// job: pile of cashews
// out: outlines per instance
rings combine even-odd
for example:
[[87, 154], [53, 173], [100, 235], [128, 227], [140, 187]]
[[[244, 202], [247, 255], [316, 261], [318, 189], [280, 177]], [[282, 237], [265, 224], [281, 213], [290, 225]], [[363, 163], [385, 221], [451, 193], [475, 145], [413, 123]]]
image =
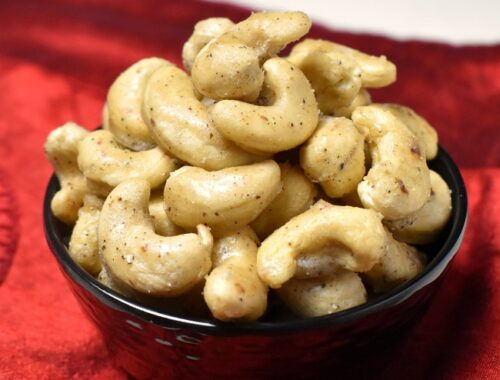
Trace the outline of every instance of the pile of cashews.
[[45, 150], [61, 186], [51, 202], [52, 213], [63, 222], [74, 226], [67, 250], [76, 263], [106, 286], [122, 294], [153, 305], [165, 305], [180, 312], [209, 313], [221, 321], [255, 321], [267, 313], [270, 290], [293, 313], [304, 318], [334, 313], [365, 303], [368, 297], [391, 290], [418, 275], [425, 268], [426, 255], [410, 244], [422, 245], [435, 241], [451, 216], [450, 190], [439, 174], [428, 169], [427, 162], [437, 156], [437, 133], [420, 115], [402, 105], [372, 103], [367, 89], [387, 86], [396, 80], [396, 66], [383, 56], [373, 56], [329, 41], [305, 39], [295, 45], [287, 58], [277, 56], [285, 46], [303, 37], [311, 28], [311, 21], [303, 12], [260, 12], [236, 24], [225, 18], [211, 18], [198, 22], [183, 49], [184, 70], [162, 58], [145, 58], [125, 70], [111, 85], [103, 112], [102, 128], [91, 132], [70, 121], [48, 135]]

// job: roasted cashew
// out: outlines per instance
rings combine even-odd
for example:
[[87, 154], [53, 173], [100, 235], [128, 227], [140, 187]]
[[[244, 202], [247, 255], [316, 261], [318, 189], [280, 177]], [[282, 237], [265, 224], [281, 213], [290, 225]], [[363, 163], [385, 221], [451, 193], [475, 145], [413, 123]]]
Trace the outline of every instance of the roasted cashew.
[[153, 73], [160, 67], [171, 65], [168, 61], [158, 58], [147, 58], [139, 61], [131, 66], [117, 77], [109, 89], [107, 97], [107, 108], [109, 116], [109, 123], [108, 128], [113, 134], [117, 142], [130, 149], [137, 151], [147, 150], [153, 148], [155, 144], [141, 113], [143, 96], [144, 90], [147, 82]]
[[152, 134], [160, 147], [174, 156], [192, 165], [209, 170], [217, 170], [229, 167], [248, 164], [262, 159], [262, 157], [249, 153], [238, 147], [223, 137], [213, 125], [206, 108], [195, 95], [192, 83], [188, 75], [175, 66], [161, 67], [154, 73], [149, 81], [144, 94], [143, 112]]
[[303, 174], [300, 168], [285, 163], [280, 165], [283, 189], [269, 205], [250, 225], [260, 238], [263, 239], [270, 235], [273, 231], [280, 227], [293, 217], [307, 210], [313, 203], [318, 192], [315, 185]]
[[411, 109], [407, 107], [395, 104], [382, 104], [383, 107], [391, 112], [404, 123], [409, 130], [415, 135], [424, 151], [424, 154], [427, 160], [431, 160], [436, 157], [438, 149], [438, 136], [436, 130], [424, 119]]
[[394, 64], [387, 60], [385, 56], [377, 57], [368, 55], [353, 49], [329, 41], [306, 39], [295, 46], [292, 50], [288, 59], [303, 71], [311, 83], [316, 95], [320, 110], [326, 114], [334, 114], [337, 110], [351, 105], [363, 86], [370, 88], [387, 86], [396, 80], [396, 68]]
[[178, 166], [177, 161], [169, 157], [158, 147], [145, 151], [137, 152], [131, 151], [118, 145], [111, 132], [104, 130], [98, 130], [91, 133], [81, 142], [78, 157], [78, 165], [87, 179], [91, 181], [90, 186], [95, 190], [104, 195], [120, 183], [131, 178], [143, 178], [147, 180], [153, 189], [160, 186], [166, 179], [171, 171], [175, 170]]
[[296, 314], [303, 317], [315, 317], [334, 313], [357, 306], [366, 302], [367, 298], [366, 290], [358, 274], [347, 271], [342, 271], [326, 278], [296, 279], [292, 279], [285, 283], [277, 292], [280, 297], [289, 308]]
[[201, 49], [213, 39], [219, 36], [235, 25], [230, 19], [221, 17], [215, 17], [213, 18], [207, 18], [196, 23], [193, 33], [183, 46], [182, 55], [183, 63], [188, 72], [191, 71], [194, 61]]
[[85, 194], [89, 192], [85, 179], [77, 164], [77, 159], [80, 143], [89, 133], [87, 130], [72, 122], [68, 122], [62, 126], [52, 131], [47, 138], [44, 147], [46, 155], [53, 167], [60, 184], [61, 189], [55, 194], [51, 202], [51, 209], [53, 213], [57, 218], [65, 223], [70, 224], [75, 223], [78, 217], [78, 210], [82, 205]]
[[404, 243], [395, 240], [389, 231], [387, 231], [387, 245], [385, 253], [377, 264], [369, 271], [362, 275], [375, 292], [379, 293], [388, 291], [405, 282], [415, 277], [423, 270], [426, 260], [425, 256], [414, 247]]
[[164, 296], [169, 297], [178, 295], [187, 291], [199, 282], [209, 272], [211, 265], [210, 256], [213, 244], [213, 239], [208, 227], [201, 225], [197, 226], [197, 234], [190, 233], [171, 237], [165, 237], [155, 234], [153, 225], [147, 209], [150, 195], [150, 186], [147, 180], [141, 179], [131, 179], [120, 183], [108, 196], [102, 209], [98, 227], [99, 247], [103, 265], [113, 280], [121, 287], [133, 289], [138, 292], [155, 296]]
[[445, 181], [435, 172], [430, 170], [431, 192], [431, 196], [421, 209], [410, 215], [402, 219], [389, 221], [385, 221], [386, 226], [390, 229], [397, 240], [412, 244], [426, 244], [435, 240], [446, 225], [451, 215], [452, 208], [451, 191]]
[[250, 321], [256, 320], [263, 315], [267, 307], [267, 296], [268, 288], [259, 278], [256, 268], [256, 258], [259, 240], [249, 226], [240, 229], [225, 235], [215, 241], [212, 257], [214, 268], [206, 278], [206, 282], [203, 293], [206, 302], [214, 317], [220, 320], [227, 321], [231, 320]]
[[351, 271], [362, 272], [370, 270], [385, 252], [386, 234], [379, 216], [375, 211], [345, 206], [336, 206], [320, 200], [307, 211], [293, 218], [267, 238], [259, 248], [257, 258], [258, 273], [262, 280], [273, 288], [278, 288], [295, 275], [297, 257], [305, 253], [321, 251], [335, 255], [337, 265]]
[[250, 165], [228, 168], [217, 171], [208, 172], [200, 168], [186, 166], [172, 173], [165, 186], [164, 197], [167, 207], [167, 214], [176, 225], [186, 228], [192, 228], [199, 224], [206, 224], [212, 228], [214, 233], [217, 234], [244, 226], [253, 220], [265, 209], [281, 190], [280, 171], [279, 166], [273, 161], [269, 160]]
[[350, 105], [338, 108], [333, 111], [333, 115], [339, 117], [345, 117], [350, 118], [355, 108], [362, 106], [368, 105], [372, 103], [370, 94], [366, 89], [362, 88], [358, 93], [353, 100]]
[[273, 153], [290, 149], [299, 145], [307, 139], [313, 132], [317, 125], [319, 112], [312, 88], [303, 73], [287, 61], [281, 58], [273, 58], [266, 61], [263, 66], [265, 72], [264, 93], [272, 93], [271, 99], [262, 100], [263, 105], [256, 105], [235, 100], [223, 100], [217, 103], [212, 107], [210, 112], [216, 128], [226, 137], [245, 149], [256, 152]]
[[357, 108], [352, 115], [352, 120], [360, 132], [367, 136], [372, 162], [372, 166], [363, 180], [358, 186], [358, 193], [364, 206], [382, 213], [385, 219], [391, 220], [404, 218], [421, 208], [430, 196], [430, 177], [425, 158], [422, 154], [422, 149], [418, 140], [400, 120], [382, 106], [378, 105], [370, 105]]
[[98, 223], [101, 209], [104, 201], [95, 195], [87, 194], [84, 198], [83, 206], [78, 210], [78, 218], [73, 228], [68, 248], [68, 251], [73, 260], [89, 273], [95, 276], [101, 271], [101, 265], [99, 257], [99, 253], [97, 233]]
[[156, 191], [151, 194], [148, 208], [153, 224], [155, 232], [159, 235], [166, 236], [175, 236], [184, 233], [182, 229], [174, 224], [170, 219], [166, 213], [165, 207], [166, 207], [162, 191], [160, 192]]
[[329, 197], [338, 198], [355, 190], [358, 184], [363, 178], [365, 170], [364, 139], [350, 120], [344, 117], [338, 118], [321, 116], [318, 127], [314, 133], [300, 149], [300, 163], [306, 175], [314, 182], [318, 182]]
[[109, 111], [106, 103], [105, 102], [102, 110], [102, 114], [101, 119], [102, 117], [101, 123], [102, 129], [109, 130]]
[[300, 38], [309, 31], [311, 24], [309, 17], [301, 12], [261, 12], [253, 14], [245, 20], [235, 25], [226, 32], [209, 42], [197, 55], [192, 68], [193, 83], [199, 92], [212, 99], [234, 99], [248, 101], [254, 101], [259, 95], [264, 78], [261, 65], [265, 60], [275, 55], [288, 44]]

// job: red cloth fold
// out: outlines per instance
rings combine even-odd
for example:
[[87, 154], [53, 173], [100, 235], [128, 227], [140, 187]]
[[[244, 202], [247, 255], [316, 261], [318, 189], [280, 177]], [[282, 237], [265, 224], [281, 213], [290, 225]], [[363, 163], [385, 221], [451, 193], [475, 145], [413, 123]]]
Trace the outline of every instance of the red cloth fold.
[[[127, 377], [112, 365], [99, 334], [80, 311], [45, 243], [42, 226], [42, 198], [51, 169], [44, 157], [42, 147], [48, 131], [71, 119], [91, 129], [100, 123], [101, 110], [107, 89], [119, 72], [138, 59], [149, 56], [162, 56], [180, 64], [181, 45], [189, 36], [196, 21], [211, 16], [226, 16], [236, 20], [244, 19], [250, 11], [238, 7], [211, 3], [164, 1], [122, 2], [118, 0], [98, 1], [54, 1], [18, 0], [0, 3], [0, 193], [10, 187], [9, 200], [0, 204], [0, 224], [5, 222], [7, 212], [18, 217], [10, 219], [9, 245], [0, 243], [0, 272], [5, 271], [15, 246], [16, 230], [20, 231], [16, 254], [9, 272], [0, 289], [0, 379], [60, 379], [73, 378], [118, 379]], [[410, 106], [429, 120], [439, 131], [441, 143], [451, 154], [462, 169], [468, 189], [470, 205], [469, 226], [464, 243], [440, 292], [426, 315], [396, 349], [360, 365], [360, 376], [393, 379], [409, 378], [484, 379], [500, 379], [500, 198], [500, 46], [461, 47], [419, 42], [399, 42], [379, 37], [342, 33], [315, 26], [309, 36], [330, 39], [375, 54], [386, 54], [398, 67], [398, 82], [390, 87], [372, 92], [374, 100], [396, 102]]]

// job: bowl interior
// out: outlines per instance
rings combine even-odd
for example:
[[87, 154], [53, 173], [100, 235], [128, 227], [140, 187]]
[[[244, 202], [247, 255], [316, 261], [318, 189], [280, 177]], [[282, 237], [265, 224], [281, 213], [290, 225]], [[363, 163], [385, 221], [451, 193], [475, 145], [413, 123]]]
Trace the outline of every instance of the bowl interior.
[[261, 321], [250, 323], [227, 323], [212, 319], [199, 319], [184, 315], [174, 314], [154, 307], [150, 307], [120, 294], [104, 286], [78, 266], [70, 257], [66, 249], [71, 229], [56, 219], [50, 209], [50, 202], [55, 192], [59, 190], [59, 183], [54, 175], [50, 180], [45, 194], [44, 207], [44, 224], [47, 240], [54, 255], [62, 268], [70, 278], [91, 293], [102, 302], [111, 307], [162, 326], [177, 326], [181, 328], [190, 328], [210, 334], [238, 335], [279, 333], [301, 329], [316, 328], [326, 325], [330, 326], [352, 321], [403, 302], [414, 293], [437, 279], [445, 269], [458, 250], [465, 229], [467, 213], [467, 201], [465, 185], [458, 169], [446, 151], [440, 147], [437, 157], [429, 163], [429, 167], [441, 175], [452, 191], [452, 200], [453, 210], [451, 219], [435, 243], [420, 247], [428, 256], [428, 263], [423, 272], [410, 281], [388, 292], [371, 299], [365, 304], [331, 315], [305, 319], [293, 318], [279, 319], [271, 312]]

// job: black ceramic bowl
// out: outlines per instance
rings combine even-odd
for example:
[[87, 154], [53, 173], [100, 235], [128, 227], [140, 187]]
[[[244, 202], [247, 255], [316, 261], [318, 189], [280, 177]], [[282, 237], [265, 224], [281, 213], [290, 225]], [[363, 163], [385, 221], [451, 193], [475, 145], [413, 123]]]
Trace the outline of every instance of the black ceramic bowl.
[[211, 319], [202, 320], [168, 313], [136, 302], [103, 286], [73, 262], [67, 252], [68, 229], [53, 216], [50, 210], [50, 201], [59, 187], [56, 177], [52, 177], [47, 188], [44, 205], [44, 222], [47, 241], [82, 308], [101, 332], [112, 355], [119, 366], [136, 378], [260, 378], [274, 376], [290, 376], [294, 378], [312, 376], [332, 366], [346, 355], [355, 355], [359, 347], [372, 345], [405, 330], [424, 312], [438, 289], [445, 274], [462, 241], [467, 217], [467, 202], [465, 186], [459, 171], [447, 153], [441, 147], [438, 156], [428, 165], [442, 176], [452, 190], [453, 213], [450, 221], [437, 242], [424, 248], [429, 257], [428, 264], [423, 272], [412, 280], [391, 291], [360, 306], [328, 316], [304, 319], [272, 320], [243, 324], [224, 323]]

